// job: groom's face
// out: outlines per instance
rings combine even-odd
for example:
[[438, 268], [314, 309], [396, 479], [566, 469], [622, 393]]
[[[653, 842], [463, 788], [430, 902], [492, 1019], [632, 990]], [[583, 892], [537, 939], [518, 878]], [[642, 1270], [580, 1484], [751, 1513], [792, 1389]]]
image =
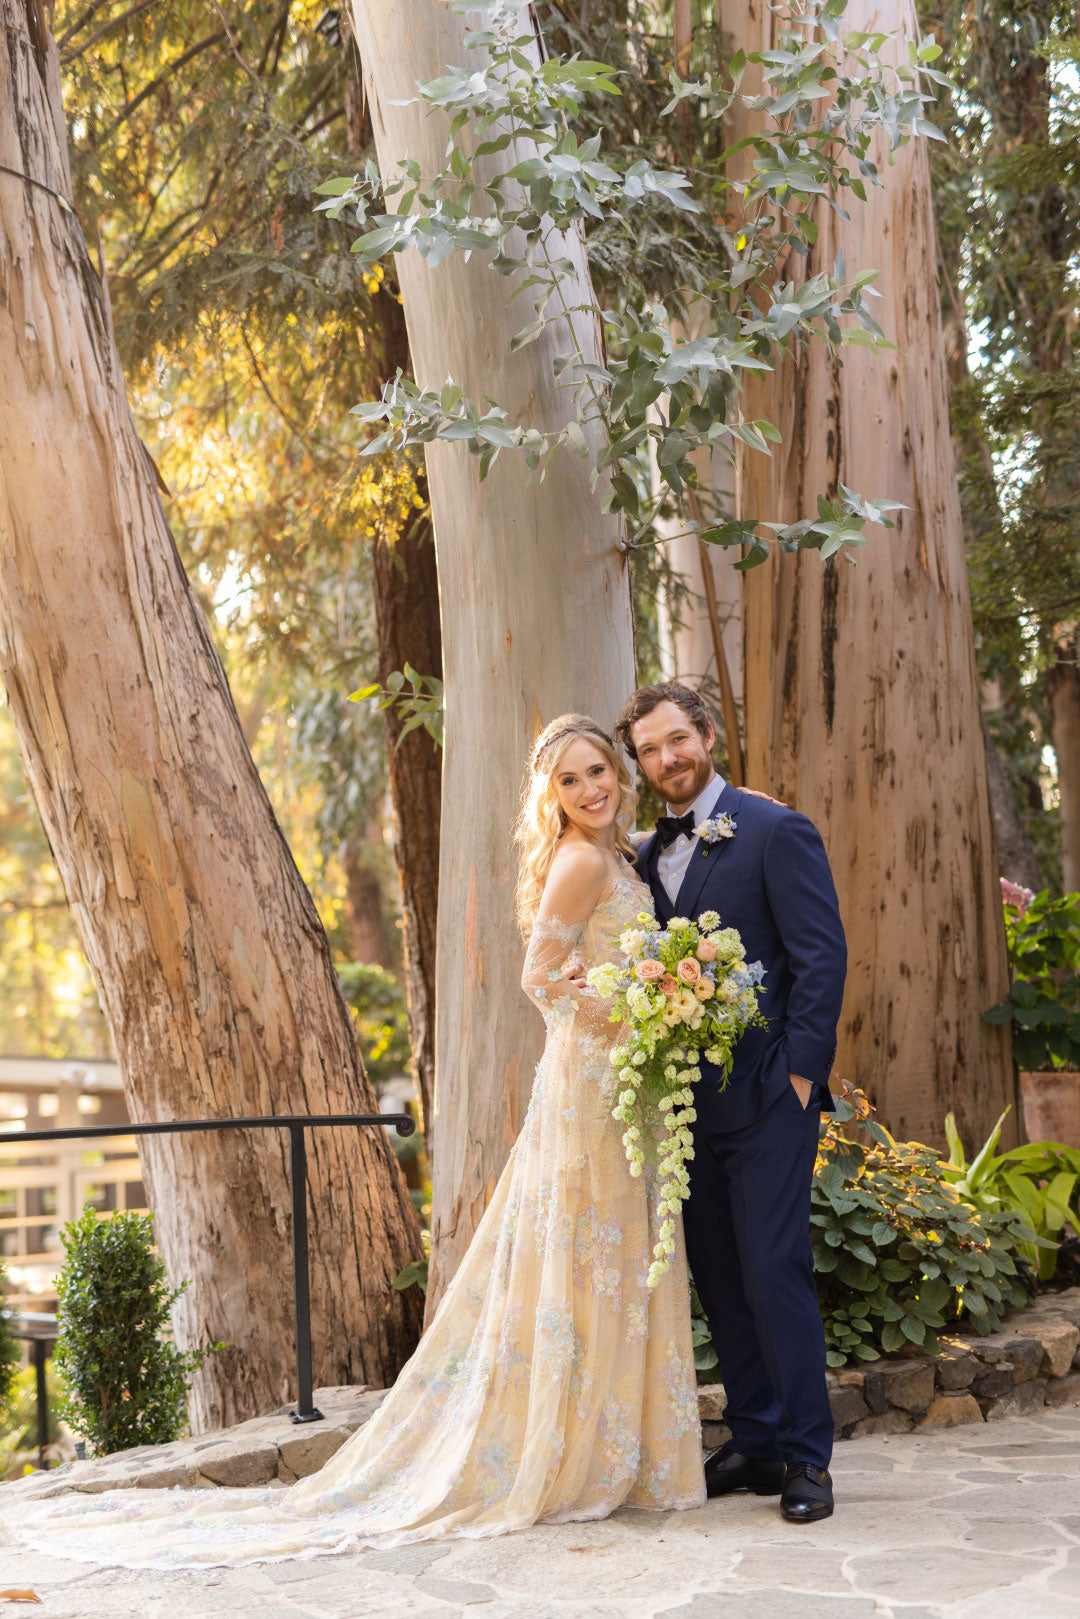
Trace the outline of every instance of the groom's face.
[[706, 736], [702, 734], [679, 705], [665, 700], [632, 726], [631, 737], [638, 764], [653, 789], [678, 813], [693, 802], [704, 789], [713, 774], [711, 752], [714, 736], [711, 726]]

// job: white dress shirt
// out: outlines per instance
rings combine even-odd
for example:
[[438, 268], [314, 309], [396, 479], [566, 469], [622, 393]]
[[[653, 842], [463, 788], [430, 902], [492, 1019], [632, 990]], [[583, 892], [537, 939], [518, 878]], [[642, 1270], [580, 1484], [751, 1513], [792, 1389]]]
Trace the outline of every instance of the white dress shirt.
[[[696, 837], [680, 834], [675, 840], [660, 851], [657, 864], [659, 878], [672, 903], [676, 902], [689, 863], [700, 840]], [[696, 826], [709, 817], [725, 785], [724, 779], [714, 772], [706, 786], [689, 807], [693, 820], [692, 824]], [[667, 815], [673, 815], [673, 809], [668, 804]]]

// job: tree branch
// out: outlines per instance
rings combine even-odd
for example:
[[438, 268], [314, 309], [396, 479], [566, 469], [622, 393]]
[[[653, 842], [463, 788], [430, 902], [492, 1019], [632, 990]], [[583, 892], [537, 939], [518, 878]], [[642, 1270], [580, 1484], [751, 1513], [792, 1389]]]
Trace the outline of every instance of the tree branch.
[[[103, 24], [81, 47], [62, 58], [62, 66], [67, 66], [85, 54], [100, 38], [114, 27], [140, 13], [156, 2], [156, 0], [138, 0], [138, 2], [127, 10]], [[70, 31], [63, 38], [69, 37]], [[97, 8], [91, 6], [91, 11]]]
[[226, 38], [226, 31], [222, 29], [204, 38], [171, 62], [164, 71], [148, 83], [124, 108], [108, 132], [110, 138], [127, 121], [138, 107], [163, 85], [180, 69], [197, 56]]

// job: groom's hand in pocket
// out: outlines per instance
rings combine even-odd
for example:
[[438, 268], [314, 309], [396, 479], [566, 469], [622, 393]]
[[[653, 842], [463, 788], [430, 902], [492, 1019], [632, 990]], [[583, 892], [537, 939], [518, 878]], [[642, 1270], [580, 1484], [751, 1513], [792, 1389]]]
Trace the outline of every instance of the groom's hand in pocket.
[[807, 1107], [813, 1092], [813, 1086], [811, 1082], [793, 1073], [789, 1073], [789, 1078], [804, 1111]]

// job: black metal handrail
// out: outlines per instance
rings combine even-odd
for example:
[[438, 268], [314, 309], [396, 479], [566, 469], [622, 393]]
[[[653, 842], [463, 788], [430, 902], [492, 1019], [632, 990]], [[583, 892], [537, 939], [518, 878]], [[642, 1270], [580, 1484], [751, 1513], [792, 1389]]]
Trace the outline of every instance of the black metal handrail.
[[[297, 1116], [264, 1116], [209, 1120], [174, 1121], [6, 1133], [0, 1134], [0, 1145], [33, 1142], [54, 1143], [61, 1140], [90, 1139], [234, 1129], [287, 1128], [290, 1134], [290, 1175], [294, 1296], [298, 1391], [296, 1410], [290, 1413], [293, 1422], [302, 1423], [323, 1419], [323, 1414], [313, 1405], [308, 1250], [307, 1188], [305, 1131], [310, 1128], [347, 1125], [394, 1127], [398, 1135], [405, 1138], [415, 1131], [415, 1121], [406, 1113]], [[39, 1407], [38, 1415], [39, 1437], [44, 1416], [44, 1402], [40, 1399], [44, 1381], [44, 1357], [42, 1353], [38, 1379]]]

